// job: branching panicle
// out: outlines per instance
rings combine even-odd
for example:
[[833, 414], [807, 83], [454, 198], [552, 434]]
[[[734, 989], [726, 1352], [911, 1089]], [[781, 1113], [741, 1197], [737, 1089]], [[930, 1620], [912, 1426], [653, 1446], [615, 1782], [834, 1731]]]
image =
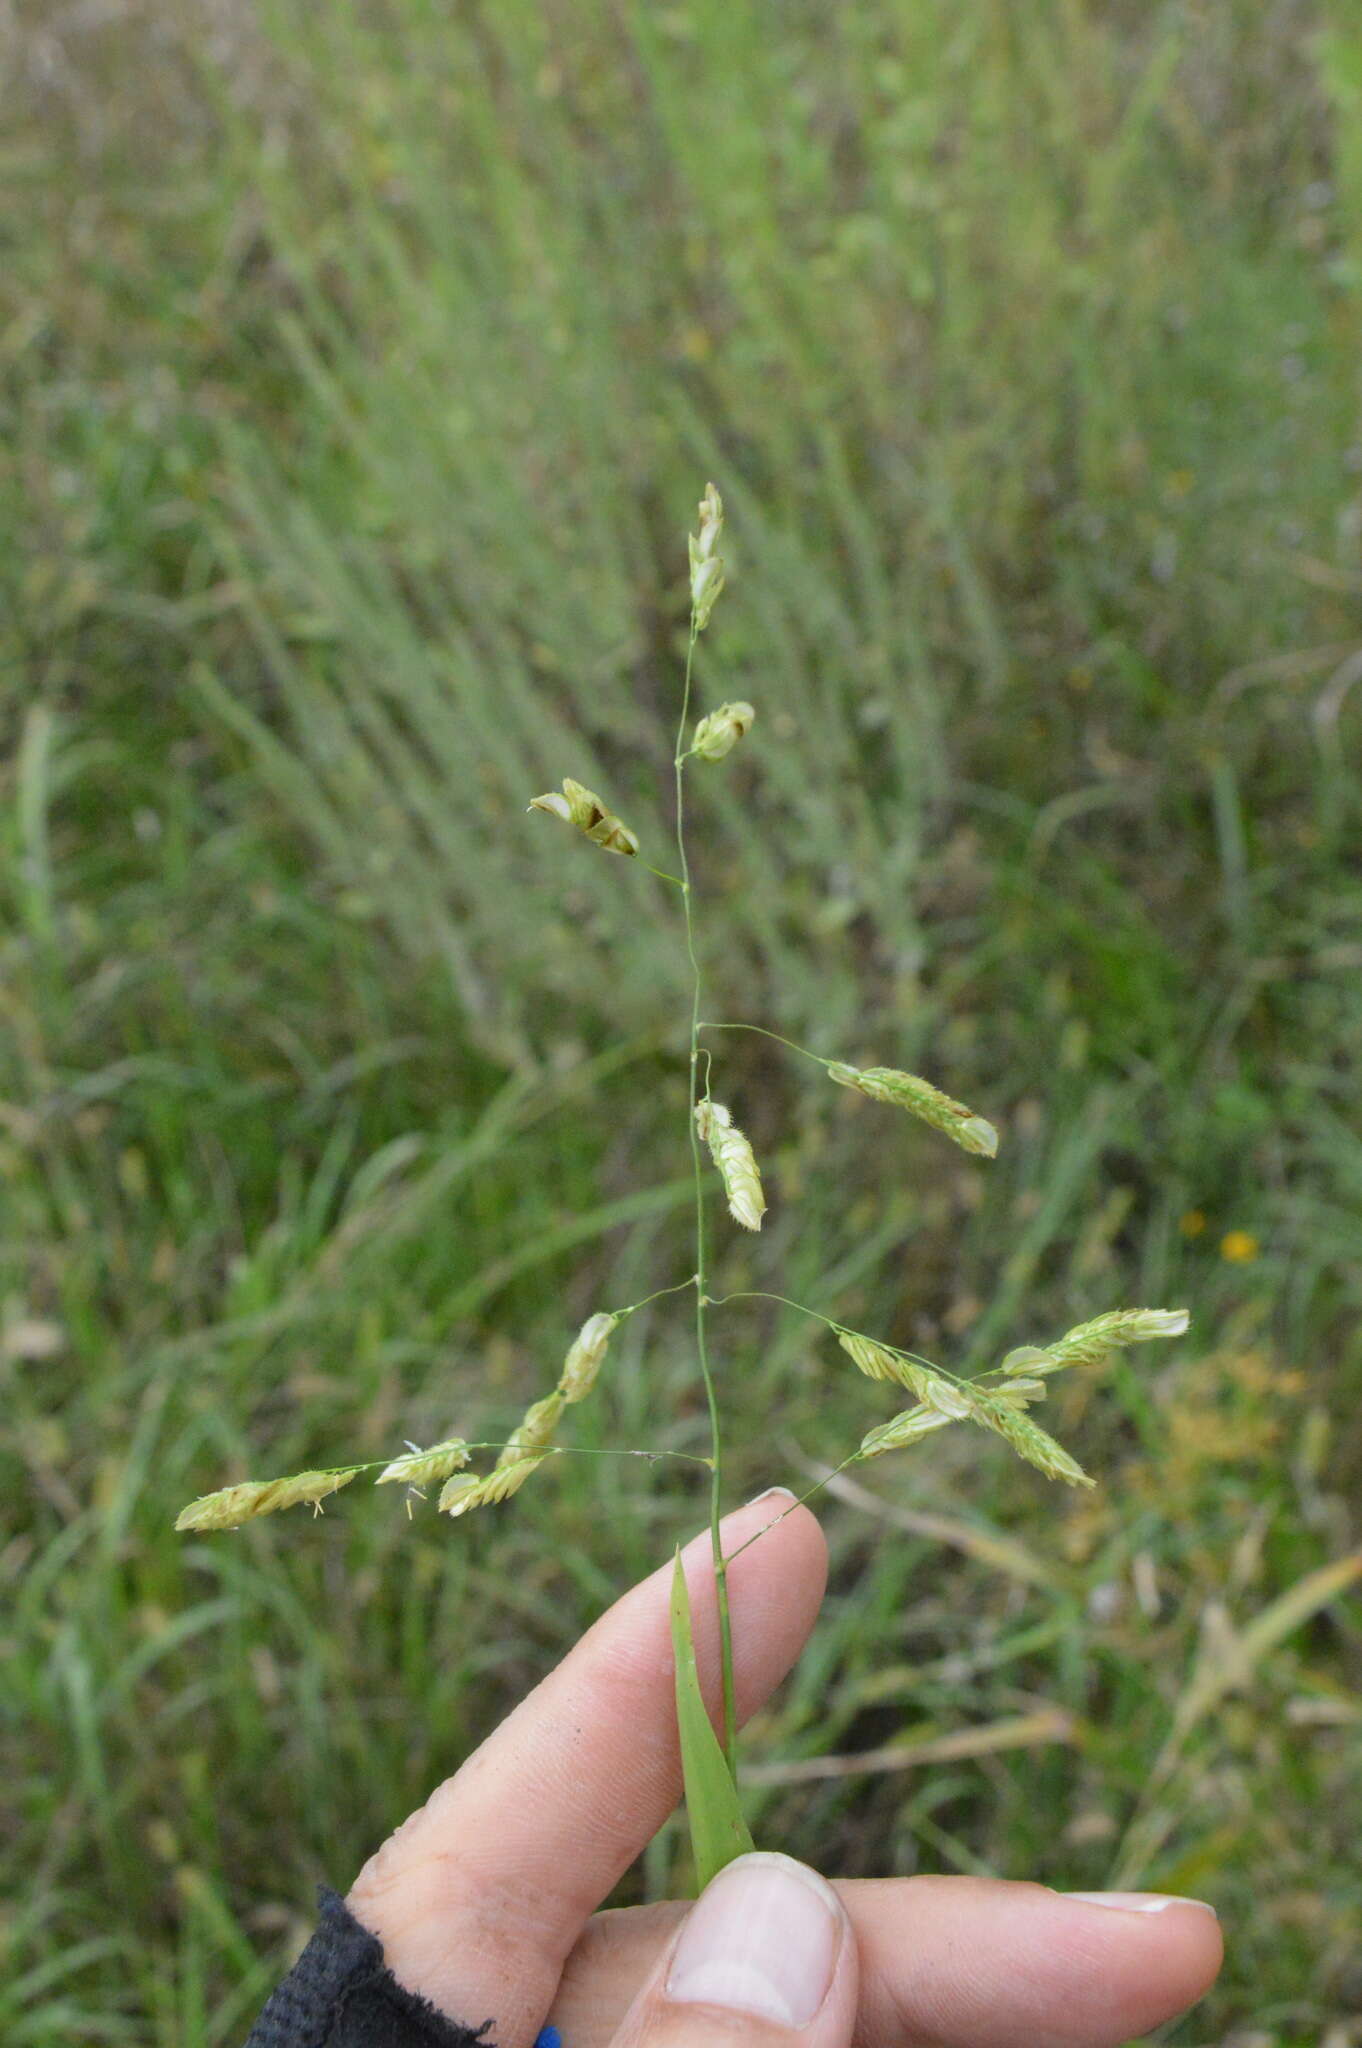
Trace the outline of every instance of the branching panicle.
[[[702, 966], [686, 830], [687, 764], [720, 762], [754, 729], [755, 709], [742, 698], [723, 702], [691, 724], [695, 647], [725, 586], [722, 500], [711, 482], [699, 504], [697, 531], [688, 536], [689, 630], [673, 759], [677, 874], [647, 870], [680, 891], [684, 948], [691, 981], [686, 1112], [694, 1181], [694, 1268], [688, 1277], [658, 1289], [647, 1301], [687, 1289], [694, 1297], [696, 1360], [705, 1394], [709, 1431], [709, 1523], [719, 1619], [723, 1749], [730, 1773], [736, 1776], [736, 1710], [727, 1570], [720, 1538], [723, 1487], [720, 1409], [707, 1332], [708, 1294], [707, 1176], [701, 1148], [707, 1146], [736, 1224], [760, 1232], [766, 1208], [762, 1177], [750, 1143], [726, 1106], [711, 1095], [709, 1051], [700, 1049], [701, 1030], [756, 1032], [821, 1065], [835, 1082], [872, 1100], [903, 1109], [975, 1157], [994, 1157], [999, 1135], [991, 1122], [918, 1075], [887, 1067], [858, 1068], [797, 1045], [761, 1024], [701, 1024]], [[1065, 1449], [1033, 1420], [1029, 1407], [1046, 1396], [1048, 1377], [1067, 1367], [1093, 1365], [1118, 1348], [1184, 1334], [1189, 1324], [1186, 1310], [1116, 1309], [1079, 1324], [1049, 1345], [1019, 1345], [979, 1379], [966, 1381], [928, 1361], [776, 1295], [766, 1295], [820, 1321], [868, 1380], [908, 1391], [915, 1404], [869, 1429], [845, 1465], [903, 1450], [950, 1426], [987, 1430], [1047, 1477], [1078, 1487], [1094, 1483]], [[439, 1484], [438, 1509], [451, 1519], [511, 1499], [543, 1464], [574, 1449], [555, 1440], [568, 1412], [592, 1393], [617, 1326], [644, 1303], [591, 1313], [566, 1352], [555, 1386], [529, 1407], [505, 1441], [478, 1445], [456, 1436], [376, 1464], [378, 1485], [405, 1482], [411, 1499], [424, 1487]], [[296, 1504], [319, 1503], [374, 1466], [352, 1466], [228, 1486], [187, 1506], [176, 1524], [182, 1530], [225, 1530]], [[565, 776], [560, 790], [535, 797], [529, 806], [566, 822], [603, 850], [630, 857], [639, 853], [638, 837], [586, 786]], [[498, 1451], [493, 1468], [480, 1474], [466, 1469], [476, 1449]]]

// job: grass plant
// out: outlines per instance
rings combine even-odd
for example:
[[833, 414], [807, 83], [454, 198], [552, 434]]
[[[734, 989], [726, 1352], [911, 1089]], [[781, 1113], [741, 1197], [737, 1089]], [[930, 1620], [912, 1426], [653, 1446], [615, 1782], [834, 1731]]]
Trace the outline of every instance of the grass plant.
[[[1126, 1877], [1212, 1897], [1232, 1934], [1226, 1977], [1180, 2039], [1341, 2044], [1357, 2026], [1360, 1608], [1343, 1567], [1359, 1546], [1358, 803], [1356, 337], [1362, 225], [1358, 32], [1339, 8], [1031, 8], [875, 6], [769, 20], [746, 6], [614, 10], [242, 7], [79, 10], [22, 0], [5, 21], [7, 253], [0, 279], [0, 1459], [1, 2032], [26, 2042], [233, 2043], [304, 1929], [318, 1871], [339, 1880], [561, 1651], [621, 1579], [663, 1556], [696, 1483], [680, 1462], [580, 1456], [457, 1533], [349, 1494], [303, 1541], [266, 1520], [228, 1544], [170, 1534], [175, 1508], [220, 1472], [288, 1472], [515, 1423], [569, 1329], [685, 1252], [693, 1179], [661, 1169], [688, 1110], [673, 1039], [687, 971], [637, 861], [548, 890], [525, 799], [574, 765], [651, 848], [666, 844], [671, 803], [640, 770], [664, 728], [687, 621], [671, 590], [675, 512], [697, 474], [722, 477], [735, 535], [720, 670], [699, 647], [704, 701], [751, 700], [763, 722], [708, 781], [697, 880], [727, 934], [706, 1014], [758, 1018], [827, 1059], [926, 1067], [1005, 1132], [987, 1169], [849, 1087], [818, 1087], [754, 1032], [723, 1039], [727, 1085], [771, 1197], [761, 1239], [724, 1232], [712, 1292], [751, 1292], [777, 1266], [788, 1294], [970, 1376], [1019, 1340], [1067, 1328], [1099, 1300], [1189, 1301], [1204, 1343], [1053, 1384], [1059, 1432], [1104, 1488], [1045, 1496], [999, 1446], [874, 1462], [824, 1489], [834, 1574], [821, 1636], [754, 1734], [746, 1797], [757, 1833], [838, 1870], [981, 1869], [1090, 1889]], [[793, 1310], [760, 1298], [731, 1304], [729, 1486], [736, 1497], [861, 1437], [868, 1389]], [[573, 1440], [706, 1453], [687, 1333], [664, 1302], [627, 1320]], [[684, 1852], [665, 1834], [630, 1896], [673, 1889]]]

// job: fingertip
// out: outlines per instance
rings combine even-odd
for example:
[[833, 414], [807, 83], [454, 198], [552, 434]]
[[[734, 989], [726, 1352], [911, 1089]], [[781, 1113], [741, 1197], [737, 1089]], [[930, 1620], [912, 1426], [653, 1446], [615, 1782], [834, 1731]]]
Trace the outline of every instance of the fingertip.
[[[1126, 1910], [1067, 1896], [1037, 1884], [957, 1877], [925, 1877], [894, 1881], [852, 1882], [846, 1894], [860, 1944], [870, 2039], [925, 2037], [983, 2048], [1112, 2048], [1165, 2022], [1200, 1999], [1215, 1980], [1223, 1957], [1222, 1933], [1213, 1911], [1181, 1900], [1160, 1911]], [[905, 1929], [912, 1927], [914, 1961], [905, 1959]]]
[[1142, 2022], [1143, 2027], [1154, 2025], [1197, 2002], [1215, 1982], [1224, 1961], [1224, 1934], [1215, 1908], [1207, 1901], [1175, 1895], [1112, 1892], [1057, 1894], [1067, 1905], [1079, 1907], [1084, 1924], [1100, 1944], [1104, 1967], [1110, 1967], [1114, 1991], [1132, 2004], [1148, 1997], [1158, 2001], [1155, 2016]]

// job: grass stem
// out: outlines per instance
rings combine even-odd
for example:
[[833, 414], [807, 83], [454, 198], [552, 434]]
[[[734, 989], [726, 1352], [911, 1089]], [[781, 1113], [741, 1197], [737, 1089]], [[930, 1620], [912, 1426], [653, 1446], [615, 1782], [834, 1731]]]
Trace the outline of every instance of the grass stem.
[[704, 1209], [704, 1171], [694, 1110], [698, 1095], [700, 1048], [701, 971], [696, 949], [692, 886], [684, 829], [684, 772], [697, 627], [695, 613], [692, 609], [674, 764], [677, 849], [681, 874], [687, 952], [692, 974], [692, 1003], [688, 1054], [689, 1082], [687, 1118], [695, 1181], [695, 1235], [696, 1345], [708, 1409], [711, 1443], [710, 1530], [720, 1632], [724, 1752], [736, 1786], [737, 1778], [737, 1738], [731, 1622], [726, 1569], [719, 1526], [722, 1512], [722, 1446], [717, 1394], [707, 1349], [706, 1239]]

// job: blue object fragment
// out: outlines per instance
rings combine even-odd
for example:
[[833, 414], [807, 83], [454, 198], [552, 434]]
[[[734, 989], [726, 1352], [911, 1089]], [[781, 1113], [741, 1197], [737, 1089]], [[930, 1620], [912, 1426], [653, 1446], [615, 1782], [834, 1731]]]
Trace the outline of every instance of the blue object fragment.
[[550, 2025], [543, 2028], [537, 2038], [533, 2048], [563, 2048], [561, 2033], [556, 2027]]

